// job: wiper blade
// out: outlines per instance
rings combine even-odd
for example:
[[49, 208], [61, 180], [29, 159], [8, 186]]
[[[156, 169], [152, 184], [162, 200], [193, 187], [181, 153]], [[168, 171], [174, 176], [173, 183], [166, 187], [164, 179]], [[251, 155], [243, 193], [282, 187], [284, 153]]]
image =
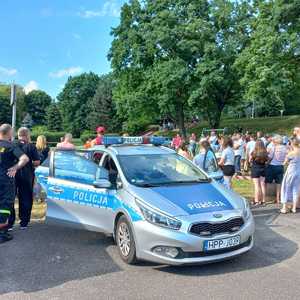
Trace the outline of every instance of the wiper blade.
[[139, 187], [146, 187], [144, 188], [152, 187], [156, 187], [161, 186], [159, 184], [145, 183], [143, 184], [135, 184]]
[[202, 183], [207, 183], [211, 181], [211, 179], [209, 178], [205, 179], [189, 180], [182, 180], [166, 182], [159, 183], [159, 185], [168, 185], [185, 184]]

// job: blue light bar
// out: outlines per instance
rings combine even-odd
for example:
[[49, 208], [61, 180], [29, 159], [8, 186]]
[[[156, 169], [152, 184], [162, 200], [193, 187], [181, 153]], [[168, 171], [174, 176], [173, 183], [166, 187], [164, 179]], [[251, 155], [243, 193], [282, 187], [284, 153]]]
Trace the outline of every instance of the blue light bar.
[[155, 137], [149, 136], [151, 137], [144, 136], [146, 137], [141, 136], [133, 137], [125, 136], [127, 137], [111, 136], [104, 136], [102, 140], [103, 145], [107, 146], [111, 145], [130, 144], [152, 144], [157, 146], [162, 145], [167, 141], [164, 137]]
[[103, 135], [102, 140], [103, 145], [111, 145], [115, 144], [115, 145], [119, 144], [123, 144], [123, 140], [122, 137], [114, 136], [104, 136]]
[[161, 145], [165, 144], [166, 140], [166, 138], [162, 137], [150, 137], [149, 142], [151, 144], [155, 145], [159, 146], [157, 145]]

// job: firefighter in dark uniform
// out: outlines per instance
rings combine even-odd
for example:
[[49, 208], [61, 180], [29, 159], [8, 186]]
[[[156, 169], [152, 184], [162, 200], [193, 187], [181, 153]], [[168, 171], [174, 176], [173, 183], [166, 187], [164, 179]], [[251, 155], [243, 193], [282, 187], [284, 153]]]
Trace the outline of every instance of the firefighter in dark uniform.
[[[36, 146], [30, 142], [30, 133], [29, 129], [25, 127], [21, 127], [18, 131], [18, 139], [14, 144], [21, 149], [29, 158], [29, 162], [21, 169], [17, 171], [15, 178], [16, 188], [16, 192], [19, 203], [19, 209], [20, 229], [26, 229], [30, 221], [33, 202], [34, 171], [34, 168], [40, 164], [40, 157], [37, 150]], [[11, 212], [9, 220], [9, 228], [12, 228], [15, 221], [15, 210], [13, 205]]]
[[15, 183], [14, 178], [18, 170], [28, 163], [29, 159], [22, 151], [22, 150], [11, 142], [12, 136], [12, 127], [8, 124], [4, 124], [0, 126], [0, 243], [6, 242], [12, 239], [12, 237], [7, 231], [8, 219], [10, 215], [10, 211], [15, 199]]

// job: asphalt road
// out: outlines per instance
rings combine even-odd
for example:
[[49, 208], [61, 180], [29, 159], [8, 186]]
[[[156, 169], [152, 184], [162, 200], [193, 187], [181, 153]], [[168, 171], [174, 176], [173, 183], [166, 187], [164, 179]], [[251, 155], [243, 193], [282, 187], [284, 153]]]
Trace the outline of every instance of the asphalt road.
[[156, 299], [292, 299], [300, 299], [300, 255], [298, 250], [300, 243], [300, 214], [275, 217], [271, 211], [256, 211], [256, 240], [254, 249], [245, 255], [226, 262], [200, 266], [188, 267], [172, 267], [143, 263], [138, 266], [128, 266], [121, 261], [112, 240], [99, 234], [82, 231], [39, 223], [34, 224], [26, 231], [15, 230], [15, 239], [11, 242], [0, 246], [0, 299], [8, 300], [13, 299]]

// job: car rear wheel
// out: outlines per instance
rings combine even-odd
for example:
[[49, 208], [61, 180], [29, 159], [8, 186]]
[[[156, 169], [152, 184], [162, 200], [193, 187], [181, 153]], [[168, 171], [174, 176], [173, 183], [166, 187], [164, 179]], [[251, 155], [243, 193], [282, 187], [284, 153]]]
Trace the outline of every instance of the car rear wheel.
[[118, 221], [117, 223], [116, 230], [116, 240], [120, 256], [121, 256], [122, 260], [129, 264], [134, 264], [137, 262], [136, 253], [136, 248], [134, 238], [130, 224], [125, 216], [121, 216]]

